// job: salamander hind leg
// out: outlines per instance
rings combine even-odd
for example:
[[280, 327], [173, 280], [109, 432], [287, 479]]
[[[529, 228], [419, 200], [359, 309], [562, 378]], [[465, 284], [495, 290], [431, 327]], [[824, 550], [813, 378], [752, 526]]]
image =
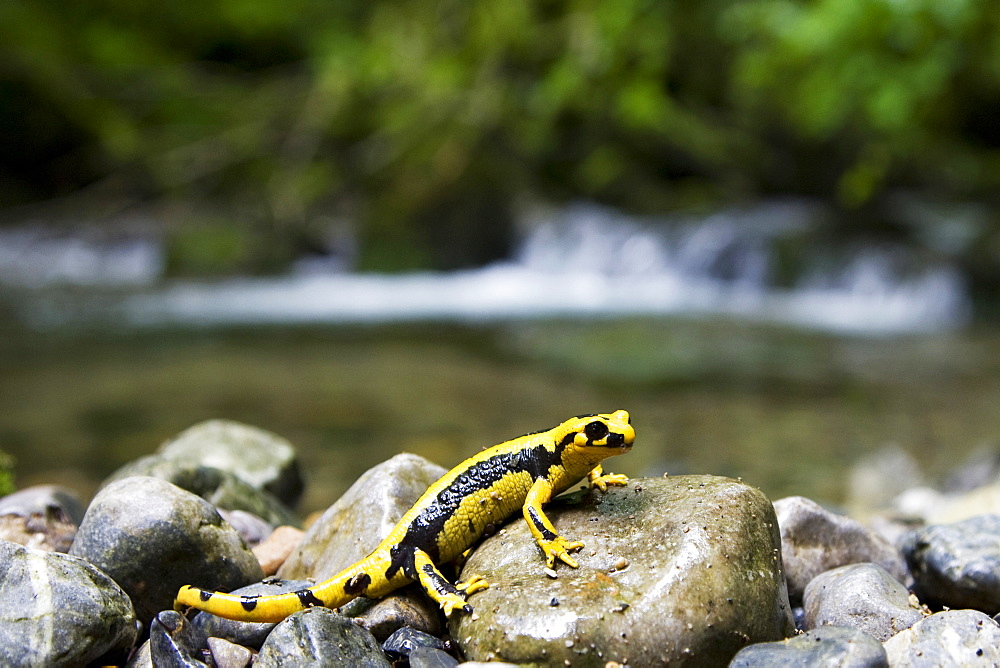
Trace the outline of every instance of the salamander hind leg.
[[430, 597], [440, 605], [446, 616], [450, 616], [455, 609], [459, 609], [466, 613], [472, 613], [472, 607], [466, 602], [466, 596], [487, 587], [487, 583], [480, 578], [475, 577], [466, 582], [453, 585], [440, 573], [427, 553], [419, 549], [414, 551], [414, 566], [416, 570], [417, 580]]

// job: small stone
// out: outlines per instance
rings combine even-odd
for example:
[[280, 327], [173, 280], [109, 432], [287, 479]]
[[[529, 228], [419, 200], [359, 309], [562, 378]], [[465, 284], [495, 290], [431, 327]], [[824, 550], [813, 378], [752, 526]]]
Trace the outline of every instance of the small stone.
[[208, 637], [207, 642], [215, 668], [246, 668], [252, 664], [255, 655], [253, 651], [248, 648], [217, 637]]
[[902, 542], [902, 549], [914, 578], [917, 595], [925, 602], [955, 608], [973, 608], [992, 615], [1000, 612], [1000, 515], [982, 515], [958, 523], [943, 525], [933, 525], [908, 533]]
[[263, 575], [256, 559], [233, 528], [221, 518], [215, 508], [203, 499], [158, 478], [139, 477], [120, 480], [104, 488], [91, 502], [69, 554], [84, 558], [114, 579], [131, 597], [140, 621], [147, 625], [159, 611], [171, 609], [179, 588], [184, 584], [230, 590], [261, 579]]
[[123, 661], [137, 636], [136, 616], [130, 598], [112, 579], [84, 560], [63, 554], [30, 549], [7, 541], [0, 541], [0, 665], [83, 665], [117, 652]]
[[182, 615], [172, 610], [161, 611], [153, 619], [150, 626], [150, 656], [154, 666], [188, 667], [193, 668], [208, 667], [202, 659], [207, 648], [207, 639], [202, 633], [191, 625]]
[[806, 585], [819, 574], [837, 567], [853, 563], [870, 562], [880, 565], [895, 579], [906, 584], [908, 574], [902, 557], [898, 550], [884, 539], [855, 520], [826, 510], [813, 501], [803, 497], [787, 497], [773, 503], [781, 533], [781, 546], [791, 603], [796, 604], [801, 601]]
[[868, 562], [844, 566], [822, 573], [811, 581], [806, 588], [804, 596], [805, 616], [805, 629], [814, 629], [828, 625], [856, 628], [867, 633], [882, 642], [923, 618], [920, 609], [912, 604], [908, 590], [900, 583], [895, 580], [880, 566]]
[[453, 668], [459, 665], [459, 662], [453, 657], [443, 650], [431, 647], [416, 647], [409, 655], [409, 664], [410, 668]]
[[356, 621], [369, 630], [378, 641], [383, 642], [400, 628], [409, 627], [431, 635], [438, 635], [442, 629], [442, 614], [439, 606], [428, 597], [418, 585], [413, 584], [396, 591], [386, 597], [363, 606], [361, 611], [356, 614]]
[[317, 607], [295, 613], [277, 625], [266, 640], [258, 656], [257, 663], [262, 666], [322, 665], [351, 666], [359, 668], [387, 668], [391, 665], [374, 638], [369, 632], [349, 619], [329, 609]]
[[382, 644], [382, 648], [390, 660], [395, 661], [409, 657], [411, 652], [418, 647], [427, 647], [441, 650], [445, 649], [445, 644], [436, 637], [409, 627], [402, 627], [389, 636]]
[[297, 548], [304, 535], [303, 531], [294, 527], [284, 525], [275, 529], [267, 538], [252, 549], [260, 564], [265, 576], [271, 576], [275, 574], [293, 551]]
[[9, 514], [25, 517], [40, 515], [56, 514], [63, 518], [65, 522], [77, 525], [81, 522], [85, 511], [85, 507], [76, 492], [71, 489], [56, 485], [35, 485], [17, 491], [0, 499], [0, 516]]
[[248, 547], [254, 548], [274, 532], [275, 526], [256, 515], [243, 510], [233, 510], [219, 509], [220, 515], [237, 531]]
[[26, 488], [0, 499], [0, 539], [11, 541], [31, 548], [64, 553], [69, 550], [84, 512], [83, 505], [72, 490], [54, 485], [39, 485]]
[[975, 610], [954, 610], [936, 613], [925, 618], [886, 641], [884, 646], [892, 668], [951, 666], [1000, 666], [1000, 626], [988, 616]]
[[413, 454], [404, 453], [395, 456], [364, 473], [340, 499], [324, 512], [320, 518], [310, 526], [301, 542], [277, 573], [283, 578], [292, 579], [310, 578], [320, 581], [327, 579], [368, 555], [427, 489], [432, 484], [446, 473], [445, 469]]
[[879, 642], [859, 629], [835, 626], [824, 626], [803, 634], [782, 641], [754, 644], [741, 649], [729, 664], [729, 668], [787, 668], [791, 666], [836, 666], [840, 668], [883, 668], [889, 665], [886, 652]]

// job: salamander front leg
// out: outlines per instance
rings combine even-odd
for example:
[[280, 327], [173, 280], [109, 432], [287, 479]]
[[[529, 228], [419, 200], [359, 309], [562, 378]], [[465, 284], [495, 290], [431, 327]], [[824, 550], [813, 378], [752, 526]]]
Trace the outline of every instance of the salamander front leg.
[[554, 568], [556, 558], [576, 569], [579, 564], [570, 556], [568, 552], [582, 548], [584, 544], [578, 541], [570, 541], [557, 534], [555, 528], [542, 510], [542, 506], [550, 500], [552, 495], [552, 486], [546, 479], [540, 478], [533, 484], [528, 493], [523, 508], [523, 513], [529, 528], [537, 543], [545, 555], [547, 568]]
[[623, 474], [604, 474], [602, 466], [599, 463], [588, 475], [588, 479], [591, 485], [606, 493], [608, 485], [626, 485], [628, 481], [628, 477]]

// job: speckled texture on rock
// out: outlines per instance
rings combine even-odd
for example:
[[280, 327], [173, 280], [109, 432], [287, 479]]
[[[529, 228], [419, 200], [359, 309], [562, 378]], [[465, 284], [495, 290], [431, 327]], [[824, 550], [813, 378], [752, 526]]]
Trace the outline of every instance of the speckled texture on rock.
[[782, 551], [788, 583], [789, 598], [793, 604], [799, 604], [808, 582], [821, 573], [846, 564], [870, 562], [881, 566], [895, 579], [907, 585], [908, 575], [902, 555], [893, 545], [855, 520], [826, 510], [810, 499], [796, 496], [780, 499], [774, 503], [781, 534]]
[[834, 626], [825, 626], [783, 641], [755, 644], [741, 650], [729, 664], [729, 668], [779, 668], [825, 666], [841, 668], [883, 668], [889, 666], [886, 653], [882, 645], [867, 633], [853, 628]]
[[884, 646], [892, 668], [935, 668], [943, 666], [984, 667], [1000, 665], [1000, 626], [988, 616], [976, 610], [955, 610], [937, 613], [925, 618], [886, 641]]
[[256, 559], [233, 528], [223, 520], [213, 506], [201, 498], [158, 478], [137, 477], [123, 479], [104, 488], [91, 502], [70, 552], [89, 561], [113, 578], [131, 597], [139, 619], [147, 624], [158, 611], [172, 608], [174, 598], [181, 585], [190, 584], [207, 588], [231, 590], [262, 578], [262, 572]]
[[135, 640], [137, 633], [135, 613], [127, 594], [109, 577], [82, 559], [62, 554], [29, 549], [6, 541], [0, 541], [0, 665], [83, 665], [115, 650], [125, 653]]
[[330, 506], [307, 531], [301, 542], [277, 572], [284, 579], [312, 578], [318, 581], [329, 578], [369, 554], [430, 485], [446, 473], [445, 469], [417, 455], [402, 453], [365, 472], [337, 502]]
[[335, 612], [325, 608], [312, 608], [294, 614], [277, 625], [270, 635], [259, 653], [256, 664], [262, 666], [296, 666], [305, 665], [352, 666], [358, 668], [388, 668], [390, 665], [378, 644], [368, 631]]
[[953, 524], [934, 525], [911, 532], [904, 537], [902, 548], [914, 578], [917, 593], [924, 602], [957, 608], [974, 608], [992, 615], [1000, 611], [1000, 515], [983, 515]]
[[794, 632], [781, 565], [777, 524], [771, 504], [759, 490], [731, 479], [711, 476], [681, 476], [668, 478], [634, 479], [625, 487], [587, 493], [578, 505], [551, 504], [546, 510], [561, 535], [586, 544], [576, 555], [580, 569], [558, 565], [556, 580], [545, 574], [543, 557], [521, 517], [507, 524], [504, 530], [485, 541], [471, 556], [462, 571], [462, 580], [480, 574], [492, 586], [469, 597], [475, 614], [454, 614], [450, 621], [452, 635], [468, 659], [602, 666], [609, 661], [639, 665], [724, 665], [747, 643], [781, 639]]
[[812, 629], [825, 625], [852, 627], [865, 632], [882, 642], [923, 618], [920, 608], [911, 600], [909, 592], [902, 584], [895, 580], [880, 566], [870, 563], [852, 564], [825, 572], [813, 579], [806, 588], [804, 599], [806, 629]]

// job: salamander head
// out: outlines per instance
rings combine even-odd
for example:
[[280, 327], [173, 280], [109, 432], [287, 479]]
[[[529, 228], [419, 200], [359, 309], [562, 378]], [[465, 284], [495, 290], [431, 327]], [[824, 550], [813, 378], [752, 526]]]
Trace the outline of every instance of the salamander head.
[[631, 448], [635, 438], [635, 432], [630, 423], [630, 416], [626, 410], [618, 410], [613, 413], [579, 416], [565, 422], [560, 426], [564, 434], [562, 442], [567, 445], [572, 444], [580, 448], [613, 450], [607, 456], [626, 452]]

